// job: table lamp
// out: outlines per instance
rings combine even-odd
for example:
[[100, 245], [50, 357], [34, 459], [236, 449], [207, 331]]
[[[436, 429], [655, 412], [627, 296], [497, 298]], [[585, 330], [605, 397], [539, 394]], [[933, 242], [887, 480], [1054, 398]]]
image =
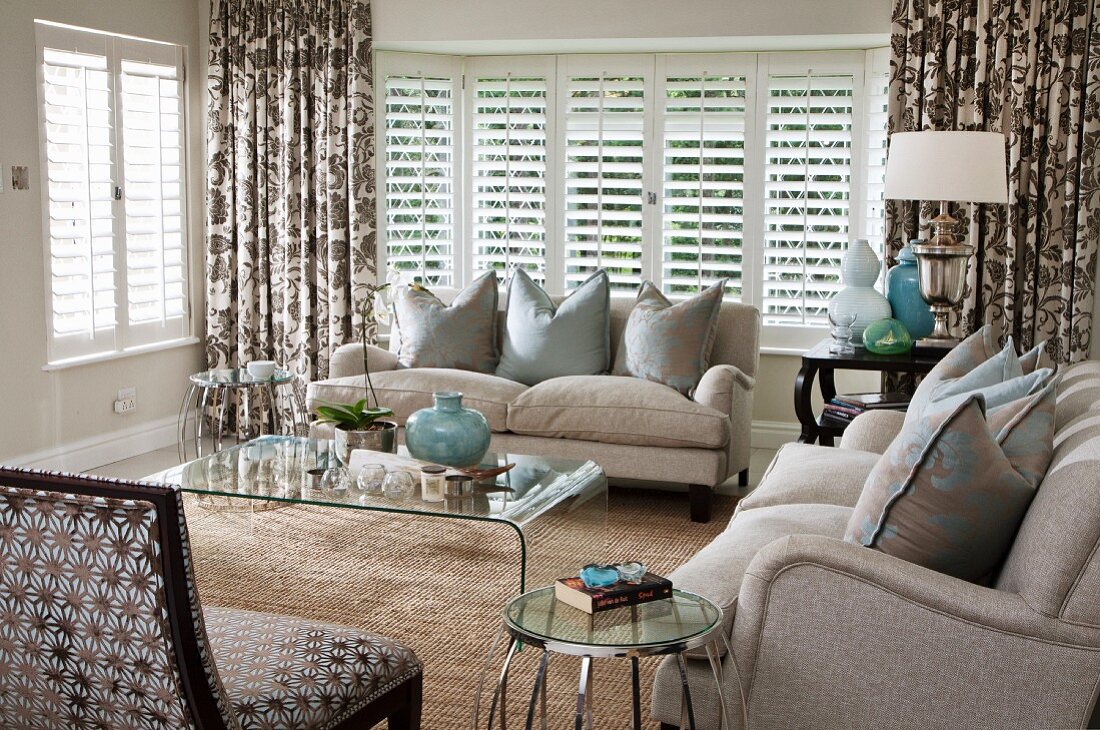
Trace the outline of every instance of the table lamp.
[[957, 220], [948, 213], [948, 202], [1008, 203], [1005, 140], [1003, 133], [960, 131], [895, 132], [890, 138], [885, 178], [885, 195], [887, 199], [940, 201], [939, 215], [932, 219], [933, 235], [929, 241], [911, 246], [918, 261], [918, 277], [920, 293], [929, 306], [935, 320], [933, 332], [915, 344], [923, 348], [951, 348], [960, 341], [950, 333], [949, 318], [951, 310], [961, 302], [964, 293], [967, 262], [976, 249], [954, 234]]

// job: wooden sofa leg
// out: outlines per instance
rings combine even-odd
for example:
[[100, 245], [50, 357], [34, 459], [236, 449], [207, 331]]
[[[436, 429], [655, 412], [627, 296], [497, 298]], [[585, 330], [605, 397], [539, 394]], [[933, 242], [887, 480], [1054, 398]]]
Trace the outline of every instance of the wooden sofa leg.
[[388, 730], [421, 730], [422, 696], [422, 674], [409, 681], [408, 696], [408, 702], [397, 711], [389, 716], [387, 720]]
[[745, 468], [738, 473], [738, 484], [740, 487], [744, 487], [748, 486], [749, 476], [749, 469]]
[[698, 484], [689, 484], [689, 502], [690, 518], [692, 522], [705, 523], [709, 522], [711, 518], [712, 496], [713, 489], [710, 486]]

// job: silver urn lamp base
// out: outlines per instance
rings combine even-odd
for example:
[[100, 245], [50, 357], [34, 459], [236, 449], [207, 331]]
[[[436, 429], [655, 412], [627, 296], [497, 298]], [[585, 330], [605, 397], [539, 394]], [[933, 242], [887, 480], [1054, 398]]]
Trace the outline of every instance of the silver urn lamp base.
[[918, 279], [920, 292], [934, 315], [934, 329], [930, 335], [915, 342], [917, 348], [934, 349], [950, 349], [959, 343], [960, 339], [952, 335], [949, 320], [952, 310], [960, 304], [963, 298], [968, 259], [975, 253], [975, 247], [962, 243], [952, 232], [957, 221], [946, 212], [946, 202], [942, 202], [940, 214], [932, 222], [935, 234], [929, 242], [912, 246], [918, 265]]

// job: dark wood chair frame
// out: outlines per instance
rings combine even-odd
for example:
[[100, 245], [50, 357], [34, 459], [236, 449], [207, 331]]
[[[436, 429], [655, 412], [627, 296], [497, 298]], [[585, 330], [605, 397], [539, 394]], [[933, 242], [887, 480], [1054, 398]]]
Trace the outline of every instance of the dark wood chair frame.
[[[153, 503], [157, 514], [166, 604], [176, 662], [181, 675], [184, 699], [199, 730], [227, 730], [201, 661], [197, 627], [194, 621], [187, 589], [188, 577], [179, 525], [184, 524], [177, 495], [172, 487], [81, 475], [73, 475], [3, 467], [0, 471], [0, 484], [17, 488], [125, 500], [139, 500]], [[423, 676], [419, 673], [376, 699], [332, 729], [368, 728], [386, 719], [391, 730], [420, 730]]]

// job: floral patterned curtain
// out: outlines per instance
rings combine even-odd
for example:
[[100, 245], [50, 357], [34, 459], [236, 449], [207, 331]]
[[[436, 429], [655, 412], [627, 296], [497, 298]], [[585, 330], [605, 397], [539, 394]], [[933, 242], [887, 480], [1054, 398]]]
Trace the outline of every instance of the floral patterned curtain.
[[[896, 0], [893, 11], [889, 119], [890, 131], [939, 130], [1001, 131], [1007, 135], [1009, 166], [1009, 205], [968, 205], [954, 214], [966, 224], [969, 241], [979, 249], [969, 268], [967, 296], [958, 322], [968, 334], [987, 322], [1026, 349], [1045, 339], [1047, 353], [1055, 363], [1070, 363], [1089, 357], [1097, 252], [1100, 241], [1100, 22], [1097, 0]], [[911, 238], [926, 237], [930, 204], [887, 203], [887, 242], [891, 258]]]
[[326, 377], [332, 350], [353, 338], [353, 301], [361, 301], [375, 273], [374, 134], [370, 8], [367, 0], [211, 0], [208, 115], [207, 272], [206, 356], [210, 367], [239, 367], [254, 359], [273, 359], [308, 381]]

